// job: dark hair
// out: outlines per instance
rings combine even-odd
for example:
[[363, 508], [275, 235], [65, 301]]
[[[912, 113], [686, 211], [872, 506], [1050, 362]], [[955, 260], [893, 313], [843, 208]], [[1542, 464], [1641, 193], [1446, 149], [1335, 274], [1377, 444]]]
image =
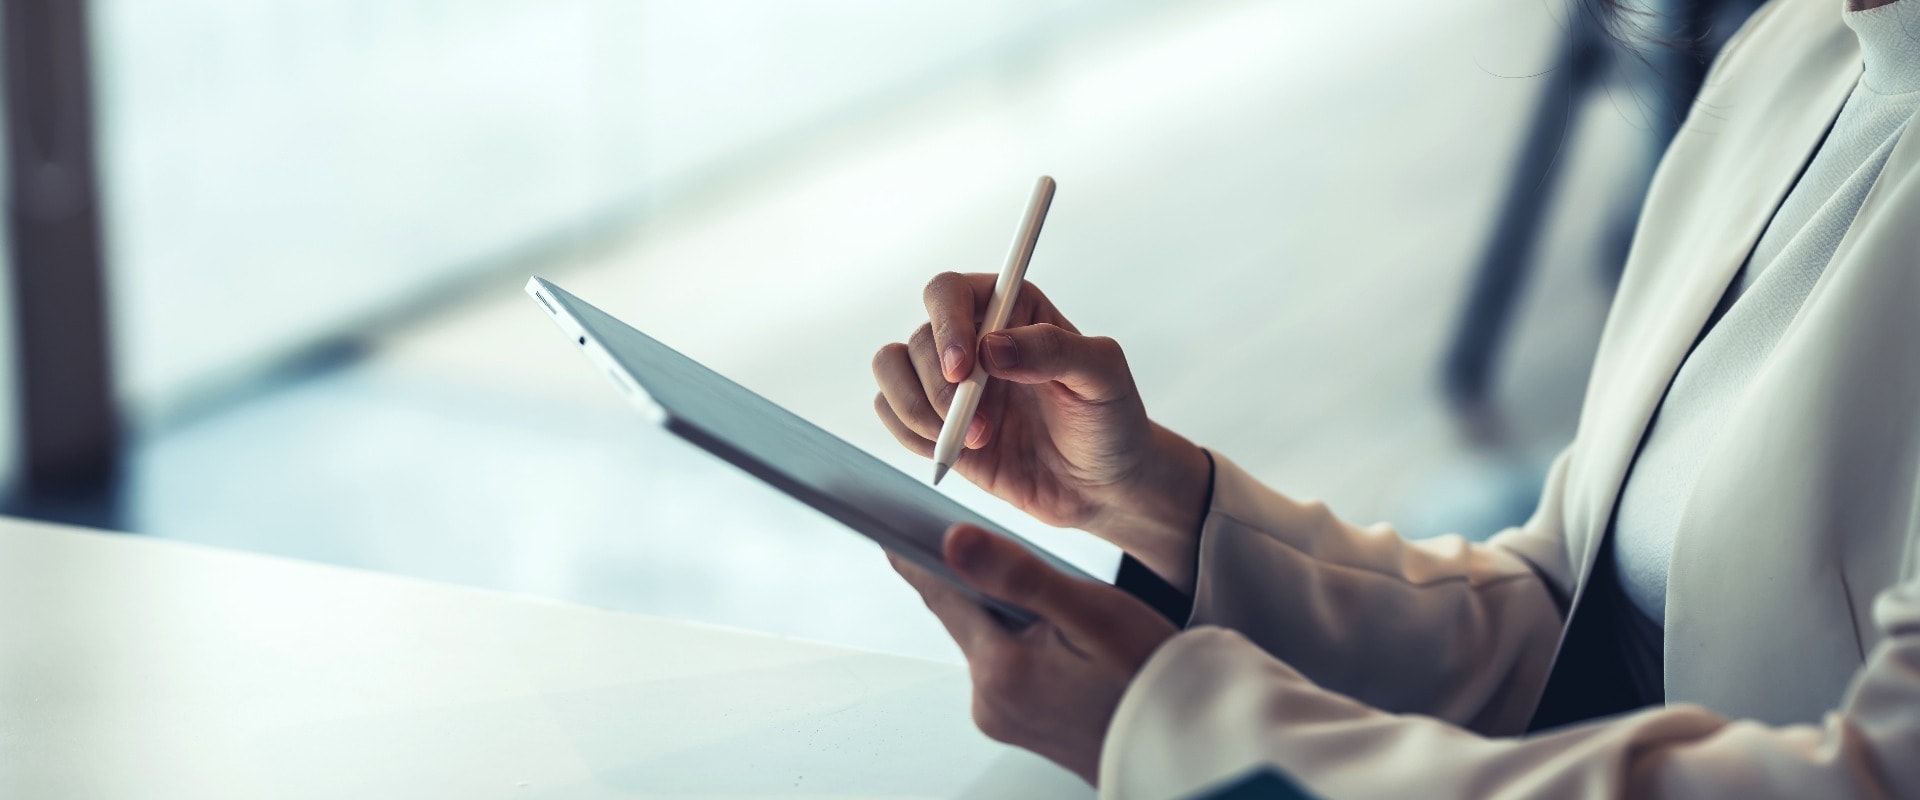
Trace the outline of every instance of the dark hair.
[[[1581, 0], [1579, 6], [1588, 24], [1605, 33], [1616, 45], [1644, 56], [1650, 52], [1664, 50], [1704, 61], [1716, 49], [1714, 23], [1729, 6], [1741, 3], [1724, 0], [1680, 0], [1669, 14], [1626, 0]], [[1759, 5], [1758, 0], [1753, 0], [1747, 5]]]
[[1589, 24], [1606, 33], [1618, 44], [1632, 48], [1642, 47], [1648, 44], [1673, 44], [1670, 38], [1664, 35], [1664, 20], [1657, 13], [1643, 7], [1633, 7], [1619, 0], [1584, 0], [1579, 5]]

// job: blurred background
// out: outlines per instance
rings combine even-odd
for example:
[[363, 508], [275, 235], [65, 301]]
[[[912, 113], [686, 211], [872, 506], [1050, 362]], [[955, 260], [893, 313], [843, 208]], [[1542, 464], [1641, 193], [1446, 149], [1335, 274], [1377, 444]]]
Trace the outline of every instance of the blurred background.
[[[926, 472], [872, 417], [871, 353], [924, 321], [919, 289], [937, 271], [997, 271], [1035, 175], [1053, 174], [1061, 186], [1029, 276], [1084, 330], [1121, 341], [1155, 418], [1293, 495], [1323, 499], [1352, 522], [1392, 521], [1406, 536], [1487, 536], [1531, 512], [1546, 463], [1570, 437], [1591, 355], [1647, 179], [1701, 69], [1697, 59], [1621, 51], [1575, 8], [1551, 1], [983, 0], [968, 2], [722, 0], [5, 0], [9, 211], [4, 469], [12, 513], [941, 659], [958, 653], [869, 542], [644, 422], [520, 292], [528, 274], [543, 276], [914, 475]], [[963, 485], [953, 495], [1086, 567], [1110, 575], [1118, 555], [1082, 534], [1047, 528]], [[1686, 8], [1685, 31], [1722, 38], [1743, 11], [1735, 1]]]

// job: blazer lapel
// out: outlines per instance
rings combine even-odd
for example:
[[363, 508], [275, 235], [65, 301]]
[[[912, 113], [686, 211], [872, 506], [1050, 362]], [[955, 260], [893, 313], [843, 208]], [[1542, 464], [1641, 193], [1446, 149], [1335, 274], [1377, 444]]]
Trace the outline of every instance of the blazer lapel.
[[[1814, 76], [1802, 72], [1792, 84], [1794, 97], [1772, 99], [1760, 112], [1775, 121], [1743, 130], [1765, 129], [1767, 136], [1724, 136], [1719, 124], [1696, 124], [1703, 114], [1713, 115], [1723, 98], [1705, 91], [1667, 159], [1693, 157], [1691, 150], [1716, 149], [1710, 169], [1669, 176], [1664, 163], [1641, 221], [1641, 229], [1666, 225], [1678, 217], [1694, 228], [1687, 235], [1719, 240], [1696, 253], [1674, 248], [1643, 247], [1638, 234], [1626, 274], [1657, 286], [1622, 287], [1622, 293], [1636, 289], [1666, 296], [1640, 319], [1610, 321], [1609, 326], [1635, 327], [1617, 333], [1625, 350], [1640, 357], [1610, 372], [1619, 379], [1613, 386], [1589, 386], [1587, 403], [1605, 418], [1581, 427], [1607, 436], [1583, 443], [1591, 460], [1589, 499], [1575, 523], [1582, 529], [1574, 566], [1584, 588], [1638, 449], [1672, 381], [1766, 227], [1820, 145], [1853, 88], [1861, 71], [1854, 35], [1840, 23], [1836, 6], [1831, 13], [1833, 25], [1845, 39], [1834, 44], [1852, 50], [1851, 58], [1826, 58]], [[1693, 206], [1681, 215], [1655, 205], [1652, 198], [1664, 188], [1683, 190], [1683, 201]], [[1685, 187], [1663, 186], [1660, 177], [1672, 177]], [[1807, 64], [1788, 64], [1783, 69], [1807, 69]]]
[[[1569, 619], [1531, 726], [1535, 730], [1624, 710], [1637, 700], [1624, 690], [1624, 669], [1605, 602], [1590, 602], [1588, 589], [1628, 471], [1667, 389], [1738, 271], [1829, 130], [1862, 72], [1857, 42], [1832, 0], [1774, 0], [1721, 56], [1651, 185], [1627, 266], [1602, 338], [1583, 408], [1564, 517], [1569, 566], [1576, 581]], [[1603, 590], [1596, 598], [1605, 601], [1617, 593]]]

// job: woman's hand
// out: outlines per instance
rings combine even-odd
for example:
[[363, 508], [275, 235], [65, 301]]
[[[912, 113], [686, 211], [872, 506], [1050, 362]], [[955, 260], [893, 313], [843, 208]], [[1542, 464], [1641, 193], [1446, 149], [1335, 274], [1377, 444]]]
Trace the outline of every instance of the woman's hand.
[[1120, 698], [1147, 658], [1177, 630], [1156, 612], [1123, 591], [1107, 585], [1072, 578], [1055, 571], [1022, 546], [964, 524], [948, 531], [944, 546], [946, 560], [967, 583], [983, 593], [1036, 612], [1042, 619], [1020, 631], [1010, 631], [980, 605], [926, 571], [890, 554], [895, 569], [914, 586], [959, 645], [967, 659], [974, 688], [972, 712], [976, 724], [990, 738], [1034, 751], [1095, 784], [1103, 741]]
[[1149, 421], [1121, 349], [1111, 338], [1083, 336], [1031, 282], [1023, 286], [1006, 329], [976, 341], [976, 328], [993, 291], [994, 275], [943, 273], [928, 283], [924, 298], [930, 319], [905, 342], [886, 345], [876, 355], [872, 366], [881, 391], [875, 402], [880, 419], [905, 447], [930, 458], [956, 386], [972, 373], [977, 356], [991, 378], [953, 471], [1048, 524], [1085, 529], [1121, 547], [1178, 587], [1190, 590], [1192, 543], [1203, 515], [1210, 464], [1199, 447]]

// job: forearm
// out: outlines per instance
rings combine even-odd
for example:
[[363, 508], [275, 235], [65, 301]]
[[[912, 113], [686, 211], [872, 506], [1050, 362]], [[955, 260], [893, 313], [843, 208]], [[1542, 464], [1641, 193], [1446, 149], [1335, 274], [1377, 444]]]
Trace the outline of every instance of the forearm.
[[1235, 630], [1321, 684], [1390, 711], [1433, 715], [1480, 730], [1513, 732], [1524, 724], [1557, 642], [1563, 617], [1550, 588], [1527, 560], [1500, 544], [1472, 544], [1454, 536], [1409, 543], [1385, 526], [1358, 527], [1341, 521], [1321, 503], [1297, 501], [1264, 486], [1226, 459], [1218, 457], [1211, 507], [1201, 537], [1191, 625], [1215, 625]]
[[1920, 743], [1912, 642], [1896, 636], [1876, 649], [1839, 708], [1816, 723], [1776, 727], [1724, 718], [1696, 705], [1674, 704], [1519, 738], [1489, 738], [1429, 716], [1387, 714], [1320, 686], [1227, 630], [1201, 629], [1181, 634], [1158, 649], [1129, 687], [1108, 730], [1101, 758], [1100, 796], [1111, 799], [1186, 796], [1258, 769], [1278, 769], [1320, 797], [1528, 797], [1620, 798], [1911, 797], [1920, 791], [1920, 763], [1908, 756]]

